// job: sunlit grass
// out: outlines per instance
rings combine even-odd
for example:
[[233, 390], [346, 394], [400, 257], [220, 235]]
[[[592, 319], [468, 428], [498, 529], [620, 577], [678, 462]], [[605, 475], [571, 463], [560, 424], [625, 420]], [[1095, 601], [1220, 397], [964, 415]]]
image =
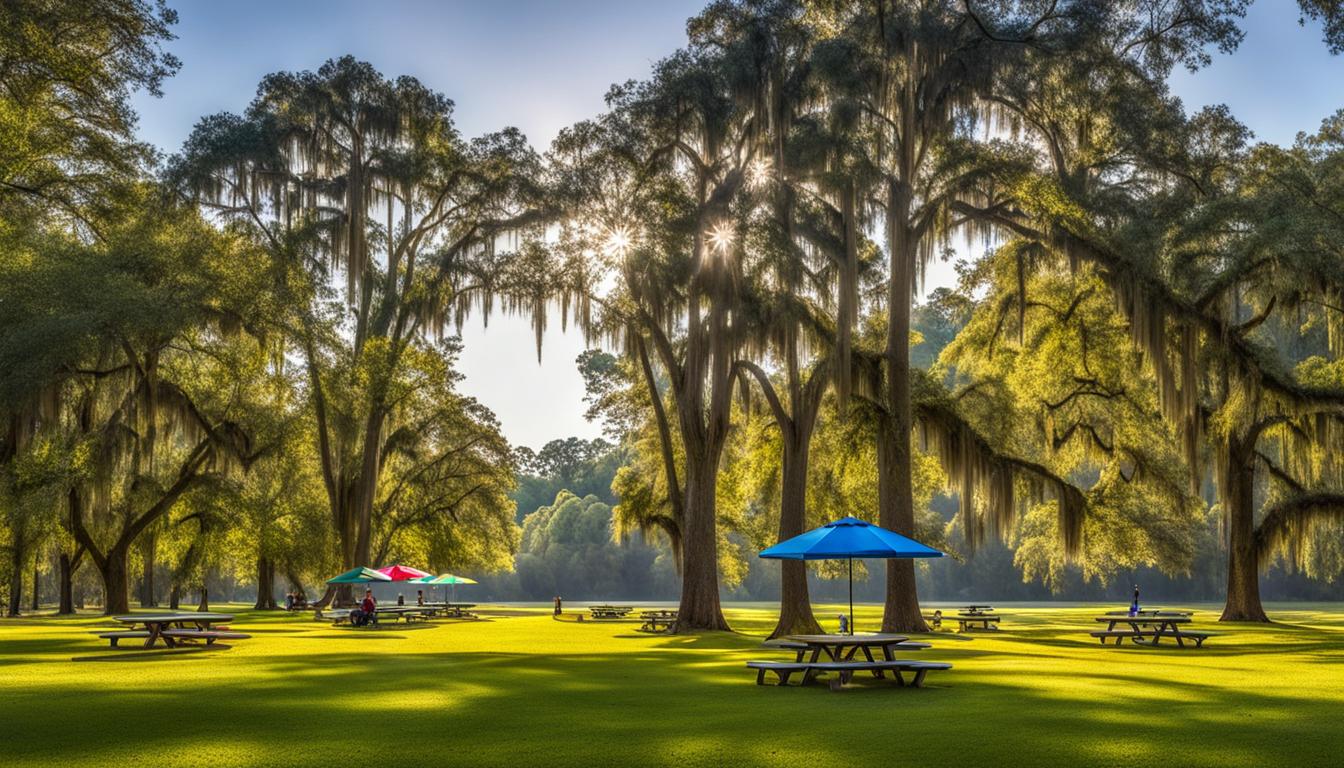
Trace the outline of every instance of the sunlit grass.
[[[91, 634], [103, 618], [0, 620], [0, 722], [7, 766], [132, 764], [193, 765], [429, 765], [788, 764], [812, 766], [962, 762], [957, 756], [988, 750], [991, 765], [1161, 764], [1242, 766], [1337, 764], [1344, 696], [1344, 608], [1316, 605], [1274, 605], [1275, 626], [1217, 625], [1214, 606], [1199, 606], [1196, 624], [1222, 634], [1197, 650], [1102, 647], [1088, 636], [1099, 608], [1010, 606], [999, 633], [937, 633], [918, 658], [951, 661], [955, 670], [931, 677], [925, 690], [900, 690], [869, 683], [845, 692], [757, 687], [742, 662], [780, 655], [758, 647], [774, 616], [766, 606], [732, 606], [728, 617], [741, 634], [666, 636], [637, 633], [638, 622], [555, 621], [547, 610], [486, 612], [486, 620], [366, 631], [333, 628], [308, 618], [230, 609], [254, 639], [216, 650], [149, 654], [111, 649]], [[874, 628], [879, 608], [860, 606], [858, 628]], [[827, 605], [817, 613], [832, 618], [841, 608]]]

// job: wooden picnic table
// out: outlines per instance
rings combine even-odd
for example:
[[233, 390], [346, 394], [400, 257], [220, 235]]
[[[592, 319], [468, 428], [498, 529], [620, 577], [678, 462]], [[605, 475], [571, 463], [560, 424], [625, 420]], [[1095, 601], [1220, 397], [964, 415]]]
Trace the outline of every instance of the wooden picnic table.
[[1193, 615], [1193, 611], [1181, 610], [1145, 609], [1132, 614], [1127, 610], [1108, 611], [1104, 616], [1141, 616], [1145, 617], [1158, 616], [1182, 616], [1189, 617]]
[[670, 631], [675, 624], [679, 615], [677, 610], [651, 610], [641, 612], [640, 616], [643, 621], [640, 630], [653, 632], [666, 630]]
[[869, 634], [827, 634], [789, 635], [787, 640], [808, 645], [809, 663], [816, 663], [823, 653], [833, 662], [850, 661], [861, 651], [868, 661], [875, 661], [872, 651], [873, 647], [881, 649], [883, 659], [889, 661], [894, 659], [893, 648], [909, 640], [908, 636], [895, 634], [873, 633]]
[[[1187, 614], [1178, 614], [1125, 615], [1107, 615], [1096, 617], [1095, 621], [1108, 624], [1107, 631], [1093, 633], [1104, 644], [1107, 637], [1115, 637], [1117, 646], [1124, 637], [1129, 637], [1132, 642], [1157, 646], [1164, 636], [1175, 640], [1178, 646], [1184, 647], [1187, 639], [1192, 640], [1198, 647], [1209, 635], [1205, 633], [1182, 632], [1180, 627], [1191, 623], [1193, 619]], [[1130, 627], [1130, 631], [1116, 630], [1116, 625], [1126, 624]]]
[[113, 620], [129, 626], [130, 630], [119, 633], [105, 633], [115, 644], [116, 636], [138, 637], [136, 625], [143, 625], [144, 629], [139, 631], [147, 633], [143, 647], [148, 648], [153, 647], [161, 639], [166, 647], [175, 647], [180, 640], [190, 639], [190, 636], [177, 637], [173, 635], [186, 635], [186, 632], [177, 632], [173, 630], [191, 630], [204, 636], [212, 632], [212, 625], [230, 622], [235, 616], [228, 614], [196, 612], [178, 612], [180, 613], [136, 614], [113, 617]]
[[593, 619], [612, 618], [623, 618], [635, 609], [630, 606], [615, 606], [604, 604], [600, 605], [590, 605], [588, 609]]
[[428, 604], [425, 605], [432, 605], [434, 608], [443, 610], [445, 617], [452, 618], [477, 618], [470, 610], [478, 604], [470, 603], [442, 603]]
[[998, 630], [997, 624], [1004, 615], [993, 613], [960, 613], [954, 617], [944, 616], [943, 620], [956, 620], [959, 624], [959, 632], [965, 632], [972, 628], [972, 625], [978, 624], [985, 630]]
[[[847, 634], [793, 635], [786, 637], [789, 641], [805, 644], [809, 648], [799, 652], [800, 663], [805, 659], [806, 664], [817, 665], [823, 653], [834, 663], [853, 662], [856, 655], [861, 652], [869, 665], [878, 663], [873, 654], [873, 648], [880, 648], [883, 662], [895, 662], [893, 649], [909, 640], [908, 636], [895, 634], [872, 633], [851, 635]], [[870, 665], [869, 671], [877, 678], [883, 678], [885, 669]]]
[[958, 608], [959, 613], [963, 615], [979, 615], [993, 612], [994, 608], [992, 605], [968, 605]]

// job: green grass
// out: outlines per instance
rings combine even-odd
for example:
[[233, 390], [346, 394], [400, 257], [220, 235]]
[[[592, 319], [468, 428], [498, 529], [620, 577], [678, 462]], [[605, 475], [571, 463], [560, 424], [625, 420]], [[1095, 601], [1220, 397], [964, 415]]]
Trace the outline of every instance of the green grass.
[[[5, 766], [160, 765], [753, 765], [1000, 764], [1057, 766], [1125, 764], [1188, 766], [1339, 765], [1344, 725], [1344, 610], [1339, 606], [1273, 605], [1273, 626], [1215, 625], [1214, 606], [1199, 606], [1196, 624], [1224, 634], [1197, 650], [1102, 647], [1088, 636], [1098, 607], [1000, 607], [1007, 616], [1000, 634], [936, 632], [916, 658], [951, 661], [955, 669], [929, 677], [927, 689], [897, 689], [870, 680], [851, 690], [758, 687], [742, 662], [781, 655], [758, 647], [773, 618], [765, 607], [731, 606], [728, 618], [741, 633], [683, 637], [641, 635], [634, 624], [555, 621], [543, 609], [488, 612], [486, 621], [364, 631], [332, 628], [305, 616], [284, 616], [236, 609], [235, 627], [254, 636], [229, 648], [179, 652], [113, 651], [89, 632], [106, 623], [97, 617], [0, 620], [0, 734]], [[861, 607], [859, 629], [875, 625], [878, 608]]]

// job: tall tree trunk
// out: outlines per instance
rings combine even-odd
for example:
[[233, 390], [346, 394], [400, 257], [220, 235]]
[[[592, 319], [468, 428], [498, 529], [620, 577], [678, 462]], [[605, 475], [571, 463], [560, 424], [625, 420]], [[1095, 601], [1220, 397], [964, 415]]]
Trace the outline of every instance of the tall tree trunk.
[[277, 605], [274, 596], [275, 562], [264, 557], [258, 557], [257, 564], [257, 595], [254, 609], [276, 609]]
[[[884, 417], [879, 421], [877, 454], [880, 525], [903, 535], [912, 536], [914, 524], [913, 509], [909, 487], [909, 428], [898, 429], [893, 420]], [[909, 559], [888, 559], [886, 563], [886, 580], [885, 599], [882, 632], [925, 632], [929, 629], [922, 616], [917, 593], [914, 561]], [[902, 460], [905, 462], [904, 482], [900, 480]], [[899, 499], [903, 495], [905, 500], [903, 505]]]
[[[338, 585], [328, 585], [325, 590], [324, 594], [313, 605], [314, 608], [324, 609], [330, 605], [340, 606], [352, 602], [352, 592], [349, 585], [339, 585], [343, 588], [338, 589]], [[342, 593], [346, 596], [342, 599]]]
[[33, 568], [32, 581], [31, 610], [36, 613], [40, 607], [40, 591], [39, 568], [35, 561]]
[[1259, 564], [1255, 546], [1254, 525], [1254, 469], [1253, 452], [1243, 449], [1235, 439], [1226, 456], [1219, 459], [1228, 461], [1230, 465], [1224, 475], [1229, 486], [1222, 494], [1228, 530], [1228, 575], [1226, 604], [1220, 621], [1245, 621], [1266, 622], [1270, 621], [1262, 608], [1259, 589]]
[[73, 593], [73, 585], [74, 575], [78, 565], [77, 560], [64, 552], [60, 552], [58, 562], [59, 595], [58, 604], [58, 615], [69, 615], [75, 613], [75, 605]]
[[170, 609], [175, 611], [180, 608], [181, 589], [179, 584], [174, 583], [171, 588], [169, 597]]
[[716, 494], [717, 454], [709, 450], [710, 456], [687, 456], [686, 468], [685, 528], [683, 538], [682, 590], [677, 621], [677, 630], [730, 630], [722, 615], [717, 574]]
[[142, 536], [140, 542], [140, 548], [143, 567], [140, 582], [138, 586], [138, 601], [142, 607], [153, 607], [158, 605], [155, 596], [154, 573], [156, 566], [157, 538], [152, 529]]
[[[782, 541], [801, 534], [805, 525], [806, 485], [810, 440], [794, 435], [785, 435], [782, 459], [781, 506], [777, 540]], [[821, 633], [821, 628], [814, 615], [810, 603], [806, 564], [800, 560], [781, 560], [781, 575], [780, 617], [771, 638], [792, 634]]]
[[354, 562], [348, 567], [375, 566], [370, 561], [372, 542], [372, 512], [381, 471], [382, 435], [385, 417], [381, 396], [375, 396], [370, 404], [371, 411], [365, 429], [360, 473], [355, 498], [354, 516], [357, 524], [357, 532], [354, 551]]
[[210, 611], [208, 593], [208, 588], [203, 580], [200, 589], [200, 600], [197, 609], [200, 612], [206, 612]]
[[[889, 184], [888, 231], [891, 265], [891, 276], [888, 293], [888, 332], [886, 342], [886, 412], [880, 415], [878, 432], [879, 512], [881, 526], [906, 536], [914, 536], [914, 519], [912, 483], [910, 377], [910, 314], [916, 244], [908, 225], [911, 203], [910, 191], [904, 182], [893, 181]], [[906, 559], [894, 559], [886, 562], [886, 588], [882, 630], [886, 632], [925, 632], [927, 628], [919, 607], [913, 561]], [[902, 179], [910, 178], [915, 164], [911, 158]], [[907, 141], [902, 153], [910, 151]]]
[[6, 610], [6, 617], [16, 617], [21, 615], [23, 576], [25, 553], [22, 543], [22, 532], [20, 531], [14, 538], [11, 553], [11, 573], [10, 590]]
[[[59, 601], [58, 614], [65, 615], [76, 613], [73, 592], [74, 575], [86, 550], [83, 545], [76, 543], [74, 555], [67, 555], [63, 549], [60, 553], [58, 566], [59, 578]], [[73, 484], [67, 494], [67, 515], [65, 524], [72, 537], [80, 523], [82, 511], [80, 490], [78, 484]], [[81, 409], [81, 429], [86, 430], [89, 417], [87, 411]]]
[[118, 546], [108, 550], [103, 566], [99, 568], [104, 588], [104, 614], [109, 615], [129, 613], [129, 577], [127, 565], [127, 551], [125, 547]]

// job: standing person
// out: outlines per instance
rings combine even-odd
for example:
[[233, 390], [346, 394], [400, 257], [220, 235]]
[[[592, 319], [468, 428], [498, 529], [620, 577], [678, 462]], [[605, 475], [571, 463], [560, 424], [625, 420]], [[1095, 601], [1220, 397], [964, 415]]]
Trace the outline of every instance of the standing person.
[[558, 616], [562, 615], [562, 598], [559, 596], [555, 596], [553, 600], [553, 615]]
[[404, 596], [402, 593], [398, 593], [397, 600], [397, 606], [404, 606], [405, 604]]
[[1139, 613], [1140, 607], [1140, 601], [1139, 603], [1140, 594], [1138, 584], [1134, 585], [1133, 599], [1130, 608], [1130, 615], [1135, 616]]
[[291, 591], [285, 595], [285, 611], [292, 611], [296, 602], [294, 593]]
[[417, 605], [422, 607], [425, 605], [425, 601], [423, 589], [419, 589], [417, 592]]

